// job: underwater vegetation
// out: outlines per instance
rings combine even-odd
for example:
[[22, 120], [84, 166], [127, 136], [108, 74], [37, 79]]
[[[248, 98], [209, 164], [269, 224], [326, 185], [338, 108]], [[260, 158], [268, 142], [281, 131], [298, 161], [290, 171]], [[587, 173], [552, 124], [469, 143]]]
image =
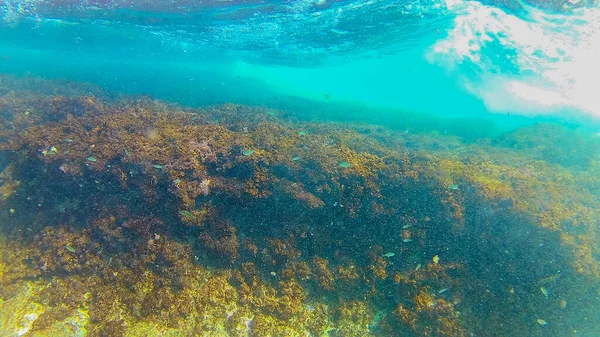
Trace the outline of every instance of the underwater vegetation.
[[302, 121], [285, 111], [229, 104], [202, 108], [188, 108], [143, 97], [114, 97], [94, 88], [44, 80], [1, 77], [0, 88], [0, 336], [556, 336], [590, 335], [597, 318], [599, 283], [598, 195], [600, 170], [598, 153], [587, 149], [576, 164], [571, 150], [538, 152], [573, 130], [544, 125], [527, 126], [492, 139], [465, 142], [457, 136], [443, 136], [436, 132], [404, 133], [375, 125]]

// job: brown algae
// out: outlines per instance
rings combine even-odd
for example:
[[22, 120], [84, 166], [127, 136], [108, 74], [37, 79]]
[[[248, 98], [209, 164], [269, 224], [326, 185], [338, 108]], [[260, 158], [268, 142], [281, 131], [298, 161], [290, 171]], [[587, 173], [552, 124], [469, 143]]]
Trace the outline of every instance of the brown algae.
[[[527, 151], [502, 147], [511, 134], [496, 143], [464, 144], [449, 136], [445, 140], [469, 148], [458, 155], [438, 150], [441, 135], [410, 134], [361, 125], [318, 123], [300, 124], [269, 114], [270, 110], [231, 104], [202, 109], [192, 109], [142, 98], [113, 100], [73, 90], [61, 96], [44, 95], [19, 88], [20, 80], [4, 78], [0, 85], [13, 89], [1, 91], [0, 148], [6, 162], [0, 177], [3, 195], [0, 205], [0, 335], [49, 336], [75, 335], [88, 336], [326, 336], [541, 336], [540, 329], [554, 329], [559, 336], [581, 328], [596, 303], [577, 303], [577, 298], [595, 298], [593, 286], [600, 276], [595, 222], [600, 208], [594, 194], [600, 161], [591, 160], [586, 170], [575, 170], [530, 156]], [[538, 280], [559, 270], [560, 275], [535, 291], [506, 291], [507, 284], [518, 290], [533, 288], [522, 280]], [[61, 87], [55, 82], [39, 80], [38, 87]], [[560, 305], [547, 305], [554, 296], [562, 299]], [[311, 130], [310, 136], [300, 138], [298, 130]], [[522, 131], [513, 133], [516, 140], [524, 138]], [[567, 318], [576, 323], [558, 324]], [[421, 144], [414, 150], [407, 143]]]

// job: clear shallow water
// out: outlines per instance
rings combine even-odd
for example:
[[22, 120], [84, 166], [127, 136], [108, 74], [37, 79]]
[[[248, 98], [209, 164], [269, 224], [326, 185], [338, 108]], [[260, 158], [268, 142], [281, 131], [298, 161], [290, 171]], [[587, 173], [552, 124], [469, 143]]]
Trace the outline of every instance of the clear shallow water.
[[[211, 335], [251, 336], [289, 323], [287, 335], [353, 336], [433, 333], [439, 336], [594, 336], [599, 333], [599, 219], [598, 85], [600, 81], [600, 6], [597, 2], [455, 1], [15, 1], [0, 2], [0, 82], [1, 220], [0, 285], [0, 325], [8, 335], [47, 333], [52, 320], [78, 327], [75, 335], [84, 335], [85, 326], [103, 335], [165, 335], [168, 327], [184, 327]], [[116, 309], [96, 295], [103, 292], [126, 303], [126, 309]], [[172, 107], [155, 100], [123, 98], [121, 94], [143, 95], [182, 105]], [[76, 312], [52, 312], [58, 301]], [[206, 312], [212, 323], [197, 319], [196, 312]], [[19, 312], [17, 323], [6, 313]]]
[[80, 2], [5, 1], [2, 7], [3, 25], [0, 52], [4, 57], [0, 66], [3, 72], [25, 73], [29, 71], [47, 76], [74, 78], [98, 83], [106, 87], [153, 95], [191, 104], [260, 100], [265, 104], [283, 95], [319, 101], [346, 101], [454, 116], [484, 115], [488, 113], [535, 115], [546, 114], [567, 117], [600, 114], [593, 91], [598, 77], [600, 9], [591, 2], [552, 2], [530, 3], [519, 1], [437, 1], [348, 1], [164, 2]]

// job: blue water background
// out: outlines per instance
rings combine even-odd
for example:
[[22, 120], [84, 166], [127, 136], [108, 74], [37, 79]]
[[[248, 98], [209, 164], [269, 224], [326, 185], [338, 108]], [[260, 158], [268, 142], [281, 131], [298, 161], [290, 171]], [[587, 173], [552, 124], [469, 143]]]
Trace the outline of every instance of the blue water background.
[[[484, 2], [441, 0], [407, 1], [281, 1], [136, 2], [104, 1], [89, 2], [61, 1], [56, 2], [4, 0], [0, 13], [3, 19], [0, 29], [0, 72], [90, 82], [116, 92], [144, 94], [193, 106], [231, 102], [300, 110], [320, 110], [322, 117], [343, 118], [358, 110], [364, 115], [400, 118], [407, 111], [453, 118], [468, 117], [486, 118], [508, 127], [544, 120], [558, 120], [596, 130], [595, 109], [578, 104], [575, 99], [555, 99], [569, 87], [583, 81], [576, 75], [549, 83], [546, 72], [565, 67], [599, 25], [594, 22], [598, 8], [592, 3], [497, 1]], [[557, 44], [533, 46], [517, 37], [537, 33]], [[513, 96], [504, 83], [523, 85], [534, 93], [545, 90], [538, 99], [527, 92]], [[555, 35], [561, 36], [567, 33], [580, 32], [581, 43], [565, 46]], [[562, 57], [552, 57], [547, 50], [553, 50]], [[469, 52], [459, 49], [468, 45]]]

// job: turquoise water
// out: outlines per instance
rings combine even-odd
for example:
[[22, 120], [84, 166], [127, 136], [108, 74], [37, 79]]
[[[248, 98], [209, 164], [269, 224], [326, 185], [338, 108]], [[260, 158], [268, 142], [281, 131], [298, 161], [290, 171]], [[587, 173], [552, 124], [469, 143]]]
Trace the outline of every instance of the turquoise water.
[[[597, 336], [600, 332], [600, 236], [596, 235], [600, 221], [600, 98], [600, 5], [597, 1], [453, 0], [144, 1], [0, 0], [0, 220], [0, 285], [8, 290], [0, 291], [0, 336], [87, 335], [95, 336], [148, 335], [262, 336], [258, 331], [280, 331], [270, 336], [387, 336]], [[127, 305], [114, 309], [95, 293], [109, 293]], [[64, 334], [62, 324], [77, 326]], [[74, 312], [56, 312], [60, 304]]]
[[598, 75], [597, 70], [599, 9], [582, 1], [572, 6], [567, 2], [543, 9], [520, 1], [479, 2], [475, 1], [312, 1], [237, 2], [196, 4], [172, 2], [83, 2], [4, 1], [0, 14], [3, 18], [0, 45], [0, 72], [24, 75], [29, 73], [51, 78], [65, 78], [90, 82], [121, 92], [140, 93], [193, 105], [235, 102], [278, 106], [295, 99], [333, 103], [340, 102], [421, 112], [445, 116], [482, 116], [496, 118], [500, 115], [559, 116], [571, 120], [590, 122], [589, 117], [600, 113], [592, 88]]

